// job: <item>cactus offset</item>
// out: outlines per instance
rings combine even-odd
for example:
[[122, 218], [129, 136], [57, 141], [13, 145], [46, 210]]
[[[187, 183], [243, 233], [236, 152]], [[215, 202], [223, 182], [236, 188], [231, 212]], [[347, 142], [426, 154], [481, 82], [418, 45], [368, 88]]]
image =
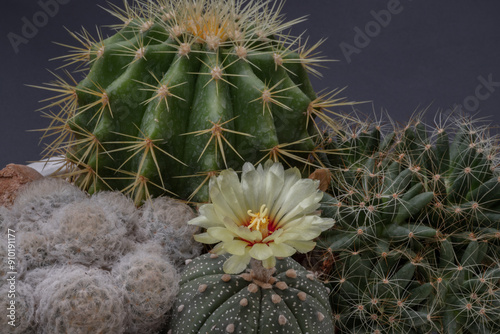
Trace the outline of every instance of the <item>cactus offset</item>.
[[227, 256], [223, 255], [206, 254], [194, 260], [186, 267], [181, 279], [179, 296], [173, 309], [172, 327], [170, 333], [174, 334], [201, 333], [319, 333], [331, 334], [334, 330], [326, 287], [296, 262], [289, 258], [278, 260], [275, 269], [267, 275], [262, 275], [263, 268], [254, 262], [252, 268], [239, 275], [226, 274], [222, 269]]
[[104, 189], [118, 189], [131, 195], [138, 204], [153, 195], [174, 193], [184, 199], [207, 200], [207, 181], [210, 175], [216, 175], [221, 169], [232, 168], [240, 170], [245, 161], [256, 163], [267, 157], [300, 167], [315, 163], [309, 156], [315, 149], [313, 137], [319, 134], [313, 123], [316, 115], [325, 118], [326, 108], [346, 103], [336, 97], [337, 91], [317, 97], [308, 78], [308, 72], [319, 74], [315, 67], [325, 60], [314, 56], [321, 42], [309, 47], [300, 38], [293, 38], [283, 32], [303, 19], [285, 22], [280, 12], [284, 4], [263, 0], [246, 3], [232, 0], [173, 1], [169, 0], [145, 1], [136, 0], [133, 6], [125, 4], [125, 8], [114, 7], [109, 11], [123, 21], [116, 34], [106, 39], [93, 39], [87, 31], [72, 34], [83, 46], [70, 47], [71, 55], [61, 57], [71, 65], [76, 64], [90, 67], [87, 77], [77, 84], [68, 72], [69, 80], [58, 74], [56, 81], [41, 87], [61, 94], [49, 100], [47, 108], [60, 107], [60, 112], [45, 112], [52, 121], [44, 136], [55, 136], [55, 140], [48, 147], [47, 156], [63, 154], [65, 162], [78, 168], [68, 174], [84, 189], [92, 193]]

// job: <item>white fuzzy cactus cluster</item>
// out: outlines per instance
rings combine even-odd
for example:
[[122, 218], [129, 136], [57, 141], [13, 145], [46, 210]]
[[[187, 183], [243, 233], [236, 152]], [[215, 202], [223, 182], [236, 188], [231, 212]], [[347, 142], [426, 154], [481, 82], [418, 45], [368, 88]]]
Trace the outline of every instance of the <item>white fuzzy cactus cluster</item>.
[[89, 197], [76, 187], [62, 180], [46, 178], [29, 184], [18, 197], [11, 209], [0, 207], [0, 254], [2, 261], [0, 268], [0, 305], [7, 305], [8, 301], [7, 267], [7, 228], [15, 232], [16, 301], [18, 308], [16, 327], [8, 326], [6, 318], [2, 320], [0, 327], [18, 333], [155, 333], [165, 325], [179, 287], [179, 272], [186, 260], [199, 256], [202, 246], [194, 241], [193, 234], [197, 232], [197, 228], [186, 223], [195, 216], [192, 210], [186, 205], [168, 198], [155, 198], [138, 210], [130, 199], [118, 192], [102, 192]]

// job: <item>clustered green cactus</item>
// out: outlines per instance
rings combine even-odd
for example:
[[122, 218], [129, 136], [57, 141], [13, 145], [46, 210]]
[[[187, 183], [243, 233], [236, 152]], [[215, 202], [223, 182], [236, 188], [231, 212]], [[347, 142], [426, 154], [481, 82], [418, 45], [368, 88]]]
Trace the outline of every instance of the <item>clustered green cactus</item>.
[[275, 268], [269, 273], [255, 260], [243, 274], [228, 274], [223, 271], [223, 263], [228, 259], [228, 255], [205, 254], [193, 260], [183, 272], [180, 284], [180, 290], [173, 311], [171, 334], [206, 333], [298, 333], [333, 333], [334, 329], [326, 287], [300, 265], [290, 258], [278, 260]]
[[466, 117], [447, 117], [438, 113], [433, 128], [416, 119], [402, 129], [389, 128], [387, 132], [378, 124], [347, 126], [338, 135], [324, 135], [329, 148], [338, 150], [339, 154], [330, 156], [330, 169], [324, 172], [331, 177], [330, 195], [323, 205], [323, 214], [336, 219], [336, 226], [322, 234], [317, 250], [315, 270], [327, 281], [332, 290], [331, 301], [337, 328], [343, 333], [428, 333], [433, 331], [443, 333], [495, 333], [499, 331], [500, 281], [500, 172], [498, 168], [498, 148], [495, 138], [489, 135], [488, 129]]
[[82, 45], [70, 48], [70, 54], [61, 58], [71, 65], [89, 68], [87, 76], [78, 83], [67, 70], [68, 80], [61, 74], [56, 74], [56, 80], [41, 87], [57, 93], [45, 108], [60, 110], [44, 112], [52, 120], [44, 136], [56, 138], [47, 148], [46, 156], [64, 155], [63, 162], [77, 168], [66, 174], [84, 189], [92, 193], [102, 190], [116, 189], [132, 195], [138, 205], [151, 196], [168, 193], [200, 201], [207, 201], [207, 179], [222, 169], [231, 168], [239, 171], [245, 161], [255, 163], [270, 158], [305, 168], [316, 149], [314, 137], [319, 134], [313, 120], [317, 115], [327, 121], [324, 109], [345, 102], [335, 97], [338, 91], [316, 95], [307, 74], [320, 74], [315, 67], [325, 60], [316, 53], [320, 42], [309, 47], [301, 37], [291, 37], [287, 31], [302, 18], [286, 22], [281, 12], [284, 3], [262, 0], [249, 2], [228, 0], [168, 0], [146, 1], [137, 0], [131, 5], [124, 1], [125, 8], [112, 7], [109, 11], [124, 22], [116, 26], [118, 33], [108, 38], [94, 38], [86, 31], [72, 34]]

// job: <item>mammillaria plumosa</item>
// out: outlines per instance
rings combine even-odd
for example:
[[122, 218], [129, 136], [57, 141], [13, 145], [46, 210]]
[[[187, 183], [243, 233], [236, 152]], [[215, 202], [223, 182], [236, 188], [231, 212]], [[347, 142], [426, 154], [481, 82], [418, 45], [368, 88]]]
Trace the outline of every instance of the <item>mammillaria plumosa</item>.
[[[7, 228], [15, 231], [16, 243], [15, 262], [18, 311], [18, 320], [15, 333], [138, 333], [155, 333], [167, 324], [169, 310], [173, 304], [178, 289], [179, 279], [178, 271], [183, 267], [186, 259], [199, 255], [201, 251], [200, 245], [194, 241], [193, 235], [199, 228], [187, 225], [187, 221], [194, 217], [193, 210], [186, 205], [168, 198], [157, 198], [148, 205], [138, 209], [130, 198], [119, 192], [103, 192], [89, 196], [77, 187], [59, 179], [47, 178], [32, 183], [25, 187], [10, 210], [0, 206], [0, 219], [2, 232], [2, 263], [0, 289], [7, 288], [6, 274], [7, 262]], [[0, 295], [1, 303], [9, 302], [7, 293]], [[1, 328], [9, 328], [4, 317]], [[157, 231], [160, 237], [154, 238]]]

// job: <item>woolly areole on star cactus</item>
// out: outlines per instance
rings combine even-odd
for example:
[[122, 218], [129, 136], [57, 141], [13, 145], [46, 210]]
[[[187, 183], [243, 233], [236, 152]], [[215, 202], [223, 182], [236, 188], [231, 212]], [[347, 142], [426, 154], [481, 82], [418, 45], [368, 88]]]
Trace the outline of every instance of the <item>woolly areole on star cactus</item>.
[[196, 235], [195, 239], [201, 243], [217, 244], [211, 252], [218, 254], [227, 253], [232, 255], [224, 264], [224, 271], [228, 273], [238, 273], [244, 270], [252, 258], [262, 261], [264, 267], [271, 268], [275, 266], [277, 257], [289, 257], [297, 251], [304, 253], [313, 249], [316, 243], [311, 240], [322, 234], [321, 232], [333, 226], [334, 220], [330, 218], [321, 218], [316, 211], [324, 194], [318, 190], [318, 180], [302, 179], [298, 168], [285, 169], [281, 164], [268, 161], [264, 166], [260, 165], [256, 168], [250, 163], [244, 164], [240, 183], [236, 172], [229, 170], [222, 171], [218, 177], [210, 178], [209, 192], [212, 203], [203, 205], [200, 209], [200, 216], [192, 220], [188, 223], [208, 229], [205, 233]]

